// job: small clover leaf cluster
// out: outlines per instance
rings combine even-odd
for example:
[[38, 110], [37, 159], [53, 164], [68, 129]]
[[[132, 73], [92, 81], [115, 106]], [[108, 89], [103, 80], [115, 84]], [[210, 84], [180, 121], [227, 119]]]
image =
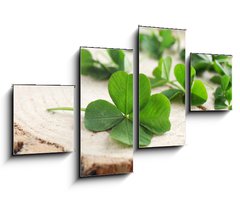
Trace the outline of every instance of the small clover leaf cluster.
[[232, 71], [231, 56], [225, 55], [215, 55], [195, 54], [191, 54], [191, 64], [194, 68], [195, 74], [201, 75], [204, 71], [208, 71], [214, 74], [211, 78], [210, 81], [214, 83], [219, 85], [216, 89], [214, 93], [214, 105], [215, 109], [219, 110], [220, 109], [226, 109], [226, 108], [230, 110], [232, 109]]
[[[186, 68], [184, 64], [177, 64], [174, 69], [174, 75], [176, 80], [170, 80], [170, 73], [172, 64], [172, 60], [170, 56], [165, 58], [161, 58], [159, 61], [158, 65], [153, 71], [153, 78], [150, 78], [152, 88], [165, 85], [169, 85], [171, 88], [162, 92], [165, 96], [166, 96], [171, 100], [175, 99], [176, 98], [182, 98], [184, 103], [185, 99], [186, 92], [185, 83], [185, 78]], [[196, 75], [194, 68], [192, 68], [191, 73], [191, 82], [190, 86], [191, 94], [191, 104], [194, 105], [199, 106], [206, 102], [208, 97], [206, 88], [201, 80], [194, 80]]]
[[82, 48], [80, 51], [80, 56], [81, 64], [80, 62], [81, 70], [81, 74], [83, 75], [87, 75], [93, 77], [94, 79], [103, 80], [109, 79], [109, 78], [114, 72], [119, 71], [124, 71], [128, 68], [130, 64], [124, 51], [119, 49], [108, 49], [106, 50], [108, 57], [108, 63], [103, 63], [96, 59], [94, 59], [90, 51], [86, 49]]
[[216, 73], [211, 79], [214, 82], [220, 83], [220, 76], [225, 75], [231, 75], [232, 65], [230, 61], [231, 60], [231, 56], [225, 55], [212, 55], [193, 53], [191, 55], [191, 66], [196, 70], [196, 74], [199, 75], [201, 75], [204, 71], [208, 71]]
[[156, 59], [158, 59], [163, 56], [162, 55], [165, 50], [170, 48], [174, 45], [177, 40], [173, 35], [171, 30], [167, 29], [164, 29], [157, 32], [158, 33], [153, 32], [150, 34], [140, 33], [139, 36], [139, 43], [140, 51], [147, 53], [151, 58]]
[[231, 110], [232, 108], [232, 85], [230, 76], [224, 75], [221, 77], [220, 84], [220, 85], [216, 90], [214, 94], [215, 98], [215, 109], [226, 109]]

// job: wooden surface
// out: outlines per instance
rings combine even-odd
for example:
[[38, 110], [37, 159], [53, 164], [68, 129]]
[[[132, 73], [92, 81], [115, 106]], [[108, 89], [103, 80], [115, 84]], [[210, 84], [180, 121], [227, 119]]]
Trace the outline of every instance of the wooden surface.
[[[103, 175], [118, 174], [132, 172], [133, 164], [133, 148], [123, 145], [116, 141], [112, 140], [109, 136], [109, 132], [105, 131], [95, 133], [88, 130], [84, 127], [84, 112], [81, 112], [81, 135], [80, 139], [81, 147], [81, 156], [80, 160], [81, 164], [81, 176]], [[95, 100], [100, 99], [104, 99], [112, 103], [112, 101], [108, 93], [108, 81], [101, 81], [95, 80], [90, 77], [86, 76], [81, 76], [81, 107], [86, 108], [89, 103]], [[106, 60], [106, 54], [100, 51], [96, 50], [92, 51], [95, 58], [98, 58], [102, 60]], [[131, 55], [128, 55], [130, 59], [131, 59]]]
[[74, 91], [74, 86], [27, 86], [15, 85], [13, 89], [14, 103], [14, 135], [13, 154], [30, 154], [45, 153], [68, 152], [73, 151], [74, 118], [74, 113], [69, 111], [48, 112], [47, 108], [67, 106], [73, 107]]

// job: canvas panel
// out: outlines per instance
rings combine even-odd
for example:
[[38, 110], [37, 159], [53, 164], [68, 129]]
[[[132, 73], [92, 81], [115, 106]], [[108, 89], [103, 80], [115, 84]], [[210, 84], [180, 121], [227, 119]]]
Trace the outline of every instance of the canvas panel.
[[97, 48], [80, 47], [80, 105], [81, 109], [80, 122], [80, 177], [86, 177], [108, 175], [125, 174], [133, 171], [133, 166], [133, 107], [133, 81], [132, 50]]
[[[30, 85], [14, 85], [13, 88], [13, 155], [39, 154], [52, 153], [60, 153], [73, 151], [74, 121], [73, 107], [74, 103], [74, 86]], [[56, 109], [51, 111], [48, 109]], [[64, 110], [63, 108], [69, 108]]]
[[139, 133], [138, 137], [139, 141], [138, 148], [147, 148], [184, 145], [185, 141], [185, 82], [186, 78], [185, 69], [185, 30], [139, 26], [138, 51], [139, 55], [138, 62], [138, 68], [139, 74], [138, 78], [139, 86], [138, 90], [139, 96]]
[[190, 59], [190, 63], [189, 74], [192, 74], [191, 81], [189, 81], [189, 87], [190, 99], [189, 110], [192, 111], [203, 112], [225, 111], [232, 110], [232, 55], [217, 54], [195, 53], [191, 53]]

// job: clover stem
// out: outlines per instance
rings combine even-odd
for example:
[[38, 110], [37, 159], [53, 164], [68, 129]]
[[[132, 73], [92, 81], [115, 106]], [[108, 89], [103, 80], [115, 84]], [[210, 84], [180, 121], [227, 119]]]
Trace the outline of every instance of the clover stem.
[[46, 110], [50, 112], [51, 111], [63, 110], [64, 111], [73, 111], [73, 108], [71, 107], [58, 107], [54, 108], [50, 108]]
[[[47, 109], [48, 112], [55, 111], [59, 111], [57, 110], [62, 111], [73, 111], [75, 110], [71, 107], [57, 107], [55, 108], [51, 108]], [[84, 111], [86, 110], [86, 108], [82, 108], [79, 110]]]
[[211, 82], [210, 84], [207, 80], [205, 83], [205, 85], [212, 89], [213, 89], [215, 88], [211, 86]]
[[168, 83], [173, 86], [185, 92], [185, 89], [174, 83], [174, 81], [169, 81]]
[[130, 119], [130, 118], [129, 114], [124, 114], [124, 116], [125, 118]]
[[228, 106], [228, 110], [229, 109], [232, 107], [231, 102], [232, 101], [227, 99]]
[[96, 60], [95, 62], [99, 64], [102, 68], [111, 74], [111, 72], [105, 65], [100, 62]]

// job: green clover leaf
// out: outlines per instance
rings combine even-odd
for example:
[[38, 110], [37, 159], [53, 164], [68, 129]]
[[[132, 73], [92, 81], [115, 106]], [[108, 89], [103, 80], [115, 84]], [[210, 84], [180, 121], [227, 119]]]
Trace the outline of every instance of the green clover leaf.
[[124, 119], [124, 117], [120, 111], [112, 104], [107, 101], [103, 100], [98, 100], [91, 102], [87, 107], [85, 112], [84, 123], [85, 127], [89, 130], [94, 131], [102, 131], [110, 129], [116, 125]]
[[185, 88], [185, 65], [183, 64], [177, 64], [174, 69], [174, 74], [176, 78], [176, 79], [180, 85], [184, 88]]
[[133, 145], [133, 125], [131, 121], [128, 119], [126, 118], [118, 124], [111, 130], [110, 135], [111, 138], [116, 140], [122, 143], [130, 146]]
[[166, 96], [162, 94], [155, 94], [150, 97], [149, 101], [145, 107], [141, 110], [139, 116], [140, 124], [147, 129], [153, 133], [157, 135], [160, 135], [170, 130], [171, 125], [169, 120], [170, 110], [170, 102]]
[[121, 71], [118, 72], [113, 74], [109, 80], [108, 85], [108, 89], [110, 96], [112, 100], [119, 110], [125, 114], [129, 114], [132, 113], [133, 109], [133, 74], [129, 75], [125, 72]]
[[191, 88], [191, 105], [195, 106], [199, 106], [203, 104], [207, 101], [208, 97], [208, 96], [206, 88], [201, 80], [194, 80], [192, 85]]

